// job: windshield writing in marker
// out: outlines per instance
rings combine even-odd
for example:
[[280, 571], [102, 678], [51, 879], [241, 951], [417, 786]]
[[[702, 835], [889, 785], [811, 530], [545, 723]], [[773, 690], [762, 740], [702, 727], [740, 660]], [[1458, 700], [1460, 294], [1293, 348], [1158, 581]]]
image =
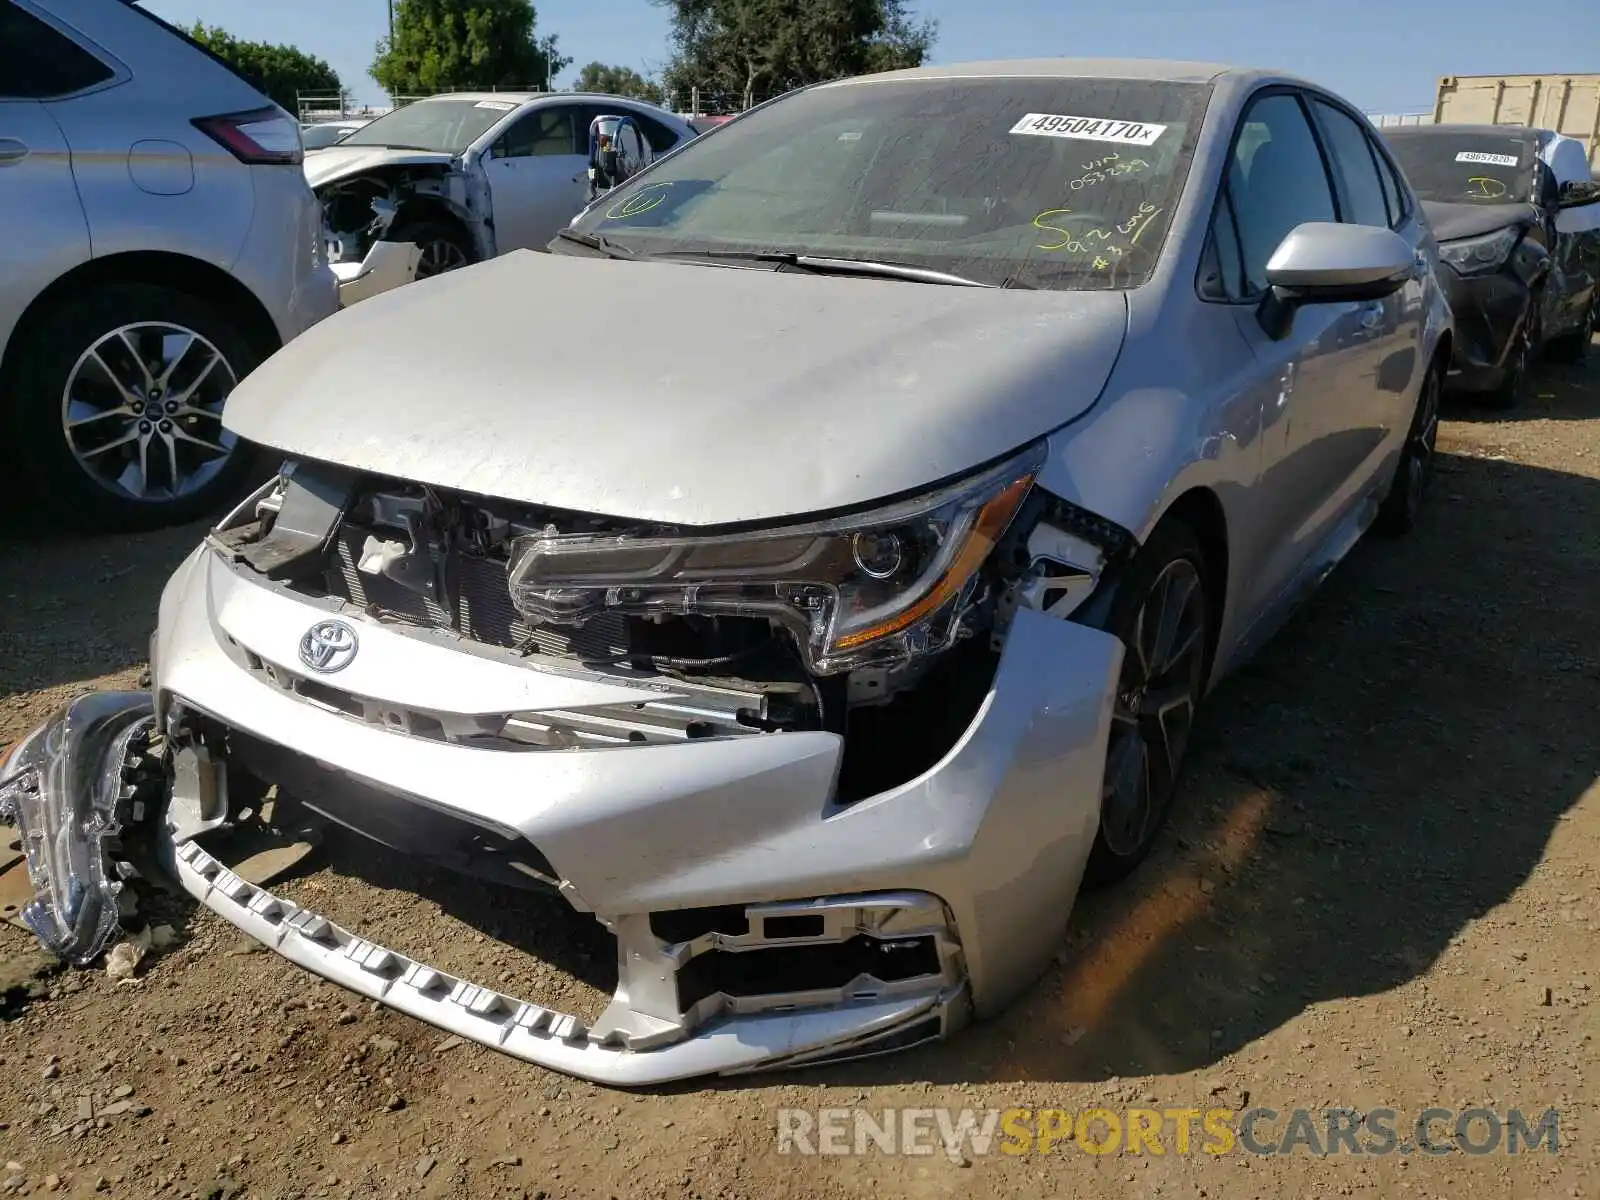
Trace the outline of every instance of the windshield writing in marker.
[[[1105, 218], [1093, 213], [1075, 214], [1068, 208], [1051, 209], [1037, 214], [1032, 223], [1035, 228], [1056, 236], [1056, 240], [1036, 243], [1036, 248], [1045, 251], [1094, 256], [1090, 266], [1097, 270], [1110, 270], [1118, 260], [1126, 256], [1164, 209], [1143, 201], [1134, 213], [1107, 228]], [[1072, 222], [1095, 222], [1091, 226], [1077, 230], [1068, 227]]]

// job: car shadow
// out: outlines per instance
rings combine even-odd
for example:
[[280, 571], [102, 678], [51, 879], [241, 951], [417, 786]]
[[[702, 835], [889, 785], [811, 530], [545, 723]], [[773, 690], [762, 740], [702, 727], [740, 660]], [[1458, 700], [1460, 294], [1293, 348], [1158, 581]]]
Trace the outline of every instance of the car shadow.
[[1201, 722], [1175, 823], [1154, 857], [1118, 887], [1081, 896], [1056, 964], [1012, 1009], [954, 1039], [898, 1056], [810, 1070], [804, 1079], [847, 1086], [901, 1082], [1086, 1082], [1205, 1069], [1325, 1000], [1383, 992], [1423, 975], [1467, 924], [1505, 901], [1533, 872], [1556, 825], [1600, 772], [1591, 715], [1600, 708], [1600, 655], [1591, 636], [1595, 580], [1600, 577], [1600, 481], [1506, 462], [1445, 454], [1420, 529], [1402, 542], [1367, 539], [1255, 660], [1217, 689]]
[[1591, 343], [1586, 359], [1581, 362], [1564, 362], [1547, 357], [1541, 358], [1528, 376], [1521, 401], [1509, 411], [1493, 409], [1472, 395], [1447, 396], [1444, 414], [1447, 419], [1478, 423], [1496, 423], [1539, 420], [1577, 421], [1600, 419], [1600, 336]]

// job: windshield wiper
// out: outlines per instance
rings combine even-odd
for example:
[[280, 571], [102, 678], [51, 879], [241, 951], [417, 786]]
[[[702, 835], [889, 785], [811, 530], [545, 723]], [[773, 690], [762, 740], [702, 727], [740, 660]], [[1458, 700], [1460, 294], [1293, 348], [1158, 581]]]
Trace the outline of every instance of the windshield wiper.
[[556, 238], [594, 250], [612, 258], [626, 260], [634, 260], [642, 257], [635, 252], [615, 244], [602, 235], [582, 233], [564, 227], [556, 233]]
[[1030, 285], [1012, 276], [997, 284], [937, 270], [893, 261], [830, 257], [779, 251], [752, 251], [700, 250], [663, 252], [651, 256], [656, 258], [695, 260], [699, 259], [737, 261], [762, 264], [771, 263], [776, 268], [788, 267], [816, 274], [833, 275], [852, 275], [949, 286], [1032, 289]]

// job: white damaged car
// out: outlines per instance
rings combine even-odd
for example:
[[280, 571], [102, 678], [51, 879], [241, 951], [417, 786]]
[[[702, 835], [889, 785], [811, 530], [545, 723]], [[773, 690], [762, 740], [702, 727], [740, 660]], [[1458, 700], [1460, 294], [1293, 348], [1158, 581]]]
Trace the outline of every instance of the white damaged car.
[[[539, 254], [515, 253], [378, 297], [319, 325], [253, 373], [228, 400], [229, 427], [291, 459], [289, 468], [217, 526], [166, 585], [151, 651], [153, 690], [79, 699], [20, 744], [0, 773], [0, 807], [20, 823], [38, 896], [25, 918], [48, 947], [81, 963], [138, 920], [139, 876], [173, 875], [198, 901], [301, 966], [402, 1011], [531, 1062], [618, 1086], [864, 1055], [932, 1040], [1007, 1005], [1053, 958], [1081, 883], [1126, 875], [1152, 850], [1176, 793], [1196, 706], [1372, 528], [1402, 535], [1422, 514], [1452, 331], [1418, 201], [1359, 111], [1311, 83], [1274, 73], [1184, 63], [1068, 60], [937, 67], [818, 85], [756, 109], [622, 183]], [[594, 1022], [428, 965], [413, 947], [378, 945], [236, 873], [221, 839], [247, 818], [249, 780], [277, 785], [277, 801], [473, 876], [551, 893], [615, 938], [618, 985]]]
[[667, 110], [639, 101], [593, 93], [449, 93], [415, 101], [370, 121], [304, 160], [307, 179], [322, 205], [329, 257], [346, 305], [409, 281], [425, 278], [516, 250], [541, 248], [588, 203], [590, 188], [590, 131], [594, 120], [604, 116], [630, 117], [645, 141], [643, 159], [666, 154], [698, 135], [692, 126]]

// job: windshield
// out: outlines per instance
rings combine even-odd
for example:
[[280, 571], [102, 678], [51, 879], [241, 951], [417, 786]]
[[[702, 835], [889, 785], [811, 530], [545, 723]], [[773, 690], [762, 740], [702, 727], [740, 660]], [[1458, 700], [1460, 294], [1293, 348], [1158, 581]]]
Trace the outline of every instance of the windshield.
[[1521, 204], [1531, 200], [1534, 182], [1535, 147], [1528, 138], [1516, 134], [1462, 133], [1440, 127], [1424, 132], [1390, 131], [1385, 140], [1419, 198], [1440, 203]]
[[960, 275], [981, 282], [1072, 289], [1132, 287], [1149, 278], [1180, 194], [1210, 90], [1209, 85], [1108, 79], [942, 78], [825, 85], [784, 98], [696, 141], [610, 194], [573, 222], [576, 234], [604, 237], [606, 246], [638, 255], [749, 251], [888, 261]]
[[308, 150], [322, 149], [339, 143], [353, 132], [349, 126], [321, 124], [302, 127], [302, 143], [304, 148]]
[[428, 99], [413, 102], [376, 119], [340, 142], [341, 146], [387, 146], [459, 154], [519, 105], [511, 100]]

